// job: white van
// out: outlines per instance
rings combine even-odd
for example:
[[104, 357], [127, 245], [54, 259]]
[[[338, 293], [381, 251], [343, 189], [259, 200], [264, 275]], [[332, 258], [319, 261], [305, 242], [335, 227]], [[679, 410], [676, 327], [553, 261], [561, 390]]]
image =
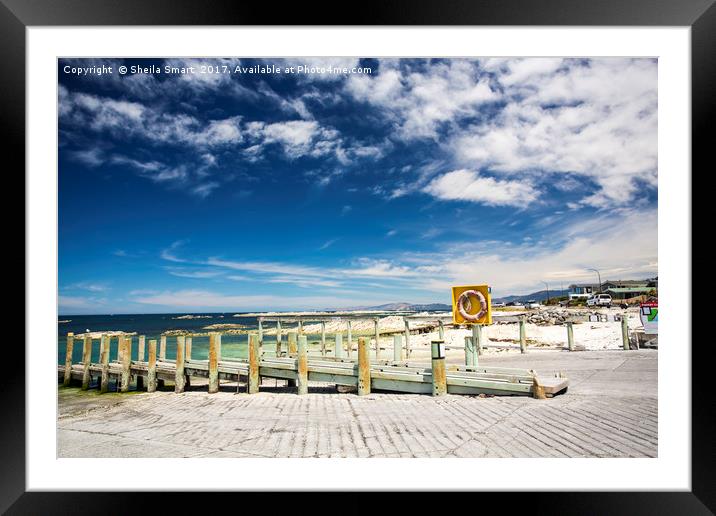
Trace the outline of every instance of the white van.
[[587, 299], [587, 306], [602, 306], [611, 307], [612, 299], [609, 294], [596, 294]]

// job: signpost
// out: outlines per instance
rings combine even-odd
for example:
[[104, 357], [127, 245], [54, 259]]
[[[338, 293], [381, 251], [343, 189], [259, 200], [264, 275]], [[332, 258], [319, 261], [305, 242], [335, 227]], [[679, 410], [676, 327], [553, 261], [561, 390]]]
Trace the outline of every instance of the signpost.
[[648, 335], [658, 335], [658, 301], [651, 301], [651, 302], [640, 303], [640, 319], [644, 329], [644, 333]]

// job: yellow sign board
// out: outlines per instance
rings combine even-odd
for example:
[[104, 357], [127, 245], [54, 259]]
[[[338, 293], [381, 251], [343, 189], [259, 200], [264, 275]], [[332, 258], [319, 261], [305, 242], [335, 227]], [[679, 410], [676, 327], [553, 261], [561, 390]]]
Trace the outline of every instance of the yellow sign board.
[[456, 286], [452, 287], [452, 304], [453, 322], [456, 324], [475, 324], [484, 325], [491, 324], [492, 320], [491, 315], [491, 288], [487, 285], [476, 285], [474, 286]]

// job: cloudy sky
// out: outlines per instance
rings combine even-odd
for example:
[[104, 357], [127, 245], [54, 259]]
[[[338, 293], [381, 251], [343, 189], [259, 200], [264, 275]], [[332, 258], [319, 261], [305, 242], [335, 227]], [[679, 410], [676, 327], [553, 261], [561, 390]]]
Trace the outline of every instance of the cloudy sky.
[[[590, 267], [600, 269], [602, 279], [641, 278], [657, 274], [657, 60], [648, 59], [416, 59], [299, 58], [277, 59], [59, 60], [59, 309], [61, 314], [333, 308], [394, 302], [449, 302], [451, 284], [492, 284], [494, 296], [524, 293], [594, 280]], [[78, 75], [72, 71], [106, 65], [113, 73]], [[194, 68], [194, 73], [165, 73], [165, 66]], [[133, 65], [147, 66], [149, 73], [130, 73]], [[324, 67], [324, 73], [299, 72], [300, 68]], [[283, 70], [293, 66], [295, 73], [255, 69], [260, 66]], [[127, 75], [117, 73], [121, 64], [131, 69]], [[337, 66], [350, 73], [330, 73]]]

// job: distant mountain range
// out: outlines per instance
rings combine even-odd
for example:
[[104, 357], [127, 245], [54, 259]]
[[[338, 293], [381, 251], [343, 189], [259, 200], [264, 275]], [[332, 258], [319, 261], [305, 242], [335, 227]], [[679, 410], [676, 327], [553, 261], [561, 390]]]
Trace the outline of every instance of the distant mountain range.
[[533, 299], [539, 301], [543, 301], [549, 298], [568, 296], [569, 292], [568, 290], [543, 290], [524, 295], [515, 295], [505, 296], [498, 298], [492, 298], [492, 302], [504, 302], [506, 303], [516, 301], [524, 302]]
[[[343, 309], [346, 310], [381, 311], [452, 311], [451, 305], [441, 303], [419, 304], [414, 304], [402, 302], [373, 306], [352, 307]], [[514, 295], [492, 298], [492, 302], [502, 302], [506, 303], [515, 301], [524, 302], [530, 300], [544, 301], [550, 298], [568, 296], [569, 290], [542, 290], [533, 293], [522, 295]]]
[[344, 310], [385, 311], [449, 311], [452, 309], [450, 305], [438, 303], [424, 304], [416, 304], [406, 303], [391, 303], [375, 306], [350, 307]]

